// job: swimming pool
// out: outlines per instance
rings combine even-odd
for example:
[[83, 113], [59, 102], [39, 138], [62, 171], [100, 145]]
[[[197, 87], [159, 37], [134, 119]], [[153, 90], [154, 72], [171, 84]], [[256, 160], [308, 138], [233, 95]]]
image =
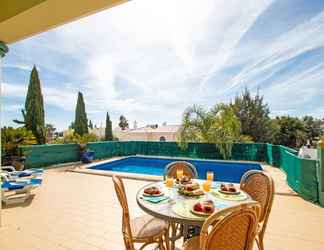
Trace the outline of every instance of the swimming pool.
[[[183, 160], [181, 159], [174, 159], [162, 158], [148, 157], [132, 156], [117, 160], [104, 163], [98, 164], [89, 168], [95, 170], [101, 170], [123, 172], [140, 174], [153, 175], [163, 175], [164, 169], [166, 165], [174, 161]], [[207, 171], [214, 171], [217, 181], [232, 182], [239, 183], [243, 174], [247, 171], [252, 170], [262, 170], [260, 164], [254, 163], [231, 162], [208, 160], [184, 160], [191, 163], [196, 166], [199, 178], [204, 179]]]

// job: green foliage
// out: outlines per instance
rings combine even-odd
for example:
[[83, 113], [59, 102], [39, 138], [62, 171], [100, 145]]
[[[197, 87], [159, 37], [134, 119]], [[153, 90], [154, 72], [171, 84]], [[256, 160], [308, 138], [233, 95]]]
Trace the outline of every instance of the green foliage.
[[110, 119], [110, 117], [107, 111], [106, 118], [105, 134], [105, 140], [108, 141], [112, 141], [113, 139], [112, 127], [112, 123]]
[[54, 144], [65, 144], [74, 143], [81, 144], [85, 144], [89, 142], [94, 142], [99, 140], [97, 136], [95, 134], [89, 133], [91, 134], [86, 134], [82, 136], [81, 136], [78, 134], [71, 134], [67, 135], [62, 138], [58, 138], [54, 140]]
[[95, 134], [91, 133], [90, 134], [86, 134], [82, 136], [78, 134], [74, 134], [73, 141], [78, 144], [85, 144], [89, 142], [94, 142], [99, 140], [97, 136]]
[[29, 145], [33, 145], [37, 144], [37, 141], [35, 137], [32, 132], [23, 127], [20, 128], [4, 127], [1, 130], [1, 148], [2, 154], [17, 155], [19, 154], [18, 149], [19, 146]]
[[67, 135], [62, 138], [55, 138], [53, 142], [51, 143], [56, 144], [68, 144], [75, 143], [74, 139], [74, 135], [72, 134], [68, 134], [70, 135]]
[[4, 42], [0, 41], [0, 59], [6, 55], [7, 52], [8, 54], [9, 49], [8, 47]]
[[128, 129], [129, 127], [129, 125], [127, 120], [122, 114], [120, 117], [119, 127], [123, 130]]
[[74, 122], [70, 122], [72, 123], [67, 127], [70, 129], [74, 129], [75, 125], [74, 127]]
[[305, 116], [302, 118], [302, 122], [303, 122], [306, 129], [308, 139], [312, 140], [313, 139], [319, 137], [321, 134], [321, 125], [324, 124], [324, 121], [323, 121], [319, 119], [314, 118], [311, 116]]
[[201, 107], [195, 105], [186, 109], [183, 115], [182, 127], [179, 140], [179, 144], [182, 148], [186, 147], [188, 142], [194, 142], [215, 143], [219, 149], [225, 160], [231, 157], [232, 147], [233, 142], [239, 140], [240, 134], [240, 121], [235, 115], [231, 107], [224, 104], [220, 104], [215, 106], [212, 110], [206, 111]]
[[231, 105], [234, 111], [235, 115], [240, 119], [241, 125], [242, 134], [250, 136], [253, 138], [253, 141], [262, 142], [268, 142], [272, 140], [272, 131], [271, 120], [269, 116], [270, 111], [268, 105], [264, 103], [263, 96], [257, 94], [253, 97], [247, 88], [240, 95], [236, 97], [234, 101]]
[[85, 104], [83, 98], [83, 96], [81, 92], [79, 92], [78, 95], [77, 104], [75, 114], [74, 129], [75, 133], [80, 135], [81, 136], [88, 134], [88, 124], [87, 115], [85, 109]]
[[44, 144], [46, 140], [45, 129], [44, 106], [43, 102], [43, 98], [41, 90], [41, 85], [39, 77], [38, 72], [35, 66], [34, 66], [31, 72], [29, 84], [26, 98], [25, 103], [25, 108], [22, 112], [23, 117], [23, 121], [15, 120], [13, 121], [19, 124], [24, 124], [25, 128], [32, 131], [35, 136], [37, 140], [38, 144]]
[[51, 141], [54, 135], [54, 133], [56, 129], [53, 124], [46, 124], [45, 127], [46, 141], [47, 143], [51, 143]]
[[239, 142], [244, 143], [253, 143], [254, 142], [252, 137], [248, 135], [240, 135], [239, 140]]
[[275, 122], [279, 128], [275, 136], [275, 143], [279, 145], [284, 145], [290, 147], [296, 148], [299, 147], [305, 143], [307, 139], [307, 130], [303, 122], [297, 118], [295, 117], [285, 116], [281, 116], [283, 117], [276, 117]]

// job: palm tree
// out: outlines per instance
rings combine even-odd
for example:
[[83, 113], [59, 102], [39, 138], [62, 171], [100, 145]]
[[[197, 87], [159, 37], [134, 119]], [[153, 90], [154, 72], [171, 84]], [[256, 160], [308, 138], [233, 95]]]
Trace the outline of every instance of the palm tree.
[[51, 143], [54, 135], [54, 133], [56, 129], [53, 124], [46, 124], [45, 127], [46, 143]]
[[182, 127], [179, 140], [180, 146], [184, 148], [188, 142], [215, 143], [217, 147], [225, 160], [231, 157], [232, 145], [234, 141], [239, 140], [241, 127], [239, 119], [235, 115], [231, 107], [224, 104], [218, 104], [209, 111], [207, 111], [201, 107], [195, 105], [186, 109], [183, 115]]

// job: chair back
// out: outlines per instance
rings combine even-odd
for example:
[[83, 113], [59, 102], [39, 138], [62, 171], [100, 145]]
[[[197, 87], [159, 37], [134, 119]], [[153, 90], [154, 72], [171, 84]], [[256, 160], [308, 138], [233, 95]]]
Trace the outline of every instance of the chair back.
[[215, 213], [206, 219], [202, 227], [200, 235], [200, 250], [252, 250], [253, 244], [257, 229], [258, 218], [260, 211], [260, 207], [258, 203], [254, 201], [250, 201], [238, 205]]
[[134, 249], [134, 247], [130, 223], [130, 218], [129, 211], [126, 194], [124, 186], [122, 179], [118, 176], [114, 175], [112, 178], [114, 185], [117, 197], [122, 208], [122, 231], [124, 239], [126, 249]]
[[177, 170], [183, 170], [183, 174], [189, 177], [194, 178], [198, 178], [198, 175], [196, 167], [192, 164], [188, 162], [184, 161], [175, 161], [170, 163], [165, 167], [164, 172], [164, 178], [165, 180], [167, 176], [171, 176], [175, 178], [177, 177]]
[[242, 178], [240, 184], [240, 188], [249, 194], [251, 198], [259, 203], [261, 207], [261, 211], [259, 219], [259, 222], [262, 223], [262, 229], [264, 232], [269, 217], [273, 202], [274, 196], [274, 182], [271, 176], [267, 173], [263, 171], [256, 170], [252, 170], [245, 173]]

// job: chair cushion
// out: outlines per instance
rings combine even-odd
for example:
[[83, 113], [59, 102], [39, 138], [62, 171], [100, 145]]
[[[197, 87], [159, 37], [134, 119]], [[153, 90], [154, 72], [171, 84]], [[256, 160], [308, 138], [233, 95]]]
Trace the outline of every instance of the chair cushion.
[[133, 236], [133, 237], [138, 238], [142, 238], [153, 237], [159, 234], [164, 230], [168, 229], [168, 222], [155, 218], [149, 215], [142, 215], [144, 216], [137, 217], [131, 220], [130, 225], [131, 223], [131, 228]]
[[186, 241], [184, 245], [183, 250], [199, 250], [200, 244], [199, 237], [194, 237]]

